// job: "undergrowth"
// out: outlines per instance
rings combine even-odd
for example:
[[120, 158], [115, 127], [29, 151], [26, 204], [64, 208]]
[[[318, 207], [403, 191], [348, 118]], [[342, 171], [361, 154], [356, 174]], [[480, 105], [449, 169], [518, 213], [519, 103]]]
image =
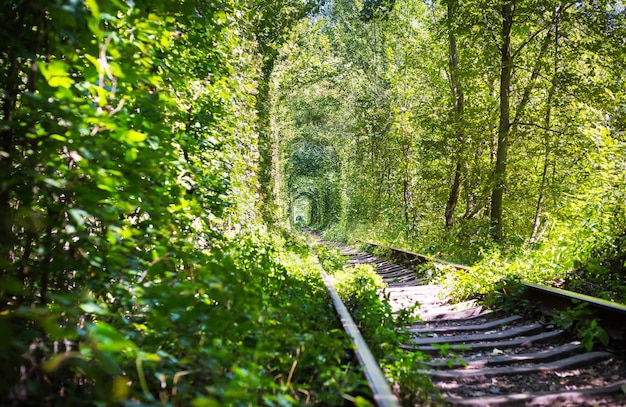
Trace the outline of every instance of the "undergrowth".
[[0, 369], [3, 377], [0, 404], [27, 406], [78, 405], [189, 405], [193, 406], [244, 405], [284, 406], [309, 404], [324, 405], [344, 405], [346, 400], [368, 395], [360, 368], [355, 365], [348, 338], [341, 328], [319, 273], [319, 267], [300, 239], [286, 234], [272, 237], [260, 234], [248, 234], [223, 243], [220, 250], [205, 254], [205, 262], [192, 271], [164, 274], [159, 278], [131, 281], [110, 281], [110, 291], [100, 295], [86, 289], [58, 298], [48, 307], [24, 307], [0, 316], [3, 338], [0, 348]]

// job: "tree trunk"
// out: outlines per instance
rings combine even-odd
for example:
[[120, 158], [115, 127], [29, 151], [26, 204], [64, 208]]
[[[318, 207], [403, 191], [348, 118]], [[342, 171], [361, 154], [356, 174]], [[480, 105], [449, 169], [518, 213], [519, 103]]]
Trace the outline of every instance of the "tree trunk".
[[546, 140], [546, 145], [544, 157], [543, 169], [540, 188], [537, 200], [532, 232], [529, 241], [530, 244], [534, 244], [538, 241], [539, 237], [539, 231], [540, 227], [543, 208], [543, 203], [545, 195], [545, 191], [547, 183], [547, 177], [549, 166], [550, 149], [548, 140]]
[[501, 13], [502, 13], [501, 54], [500, 91], [500, 114], [496, 155], [496, 160], [494, 176], [494, 185], [491, 198], [491, 211], [490, 216], [493, 239], [498, 242], [502, 240], [503, 236], [502, 216], [503, 212], [503, 197], [506, 184], [506, 171], [508, 151], [510, 140], [510, 92], [513, 64], [513, 60], [511, 50], [511, 31], [513, 23], [513, 2], [507, 1], [502, 4]]
[[535, 210], [535, 214], [533, 222], [533, 227], [529, 241], [530, 244], [535, 244], [541, 236], [539, 232], [541, 224], [541, 219], [543, 211], [543, 204], [545, 197], [545, 192], [547, 185], [547, 180], [551, 151], [551, 147], [552, 137], [550, 133], [552, 105], [551, 106], [555, 91], [558, 71], [558, 46], [559, 36], [558, 27], [559, 9], [557, 9], [554, 30], [555, 28], [555, 39], [554, 68], [552, 84], [549, 90], [546, 102], [546, 110], [544, 119], [545, 137], [545, 147], [543, 168], [540, 187]]
[[446, 230], [451, 229], [454, 225], [454, 213], [458, 200], [460, 192], [461, 181], [462, 165], [461, 158], [459, 158], [456, 165], [454, 179], [451, 187], [449, 196], [446, 204], [445, 213], [445, 226]]
[[409, 211], [411, 205], [410, 176], [409, 160], [410, 158], [410, 147], [408, 139], [406, 136], [406, 132], [403, 132], [403, 167], [404, 171], [403, 188], [403, 212], [405, 224], [408, 225], [410, 220]]
[[454, 224], [454, 214], [460, 193], [462, 171], [464, 166], [465, 146], [465, 137], [462, 124], [464, 108], [464, 95], [459, 76], [459, 60], [456, 41], [456, 37], [453, 30], [453, 22], [456, 17], [456, 13], [458, 6], [458, 0], [449, 0], [447, 3], [448, 35], [449, 43], [449, 57], [448, 62], [449, 66], [451, 90], [454, 100], [454, 118], [453, 122], [458, 143], [458, 153], [453, 182], [450, 191], [445, 210], [445, 227], [448, 231]]

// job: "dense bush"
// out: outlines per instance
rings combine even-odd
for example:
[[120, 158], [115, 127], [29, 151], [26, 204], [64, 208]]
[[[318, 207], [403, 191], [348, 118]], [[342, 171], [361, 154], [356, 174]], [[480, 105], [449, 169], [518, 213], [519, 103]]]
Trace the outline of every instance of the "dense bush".
[[304, 3], [275, 2], [270, 5], [236, 1], [120, 1], [10, 0], [0, 5], [3, 22], [0, 33], [4, 46], [0, 52], [0, 326], [0, 405], [261, 405], [318, 404], [339, 405], [360, 387], [362, 378], [353, 368], [351, 351], [327, 297], [317, 270], [297, 241], [276, 231], [273, 239], [257, 214], [264, 201], [258, 198], [257, 86], [264, 80], [260, 67], [279, 39], [267, 37], [289, 29], [289, 19], [302, 13]]
[[363, 377], [352, 364], [352, 353], [321, 280], [316, 264], [301, 248], [275, 250], [281, 244], [251, 236], [238, 236], [236, 242], [225, 243], [219, 252], [210, 253], [191, 275], [172, 273], [159, 279], [129, 282], [111, 281], [111, 294], [102, 297], [85, 290], [78, 295], [58, 297], [49, 308], [21, 308], [3, 317], [3, 328], [13, 335], [6, 337], [1, 356], [2, 363], [4, 403], [19, 405], [56, 405], [62, 401], [67, 405], [122, 402], [129, 405], [162, 403], [180, 405], [283, 405], [306, 403], [330, 405], [341, 405], [345, 396], [363, 393]]

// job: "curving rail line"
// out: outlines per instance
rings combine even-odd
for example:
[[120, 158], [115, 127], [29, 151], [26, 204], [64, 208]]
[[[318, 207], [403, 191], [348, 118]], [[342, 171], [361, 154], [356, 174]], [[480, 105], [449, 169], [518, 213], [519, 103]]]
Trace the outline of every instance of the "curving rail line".
[[[408, 351], [418, 351], [434, 356], [425, 372], [446, 397], [446, 404], [455, 406], [546, 405], [572, 406], [577, 405], [626, 406], [626, 364], [622, 357], [608, 351], [583, 352], [579, 343], [568, 338], [565, 332], [544, 321], [529, 321], [518, 315], [508, 315], [498, 311], [485, 311], [474, 300], [452, 305], [438, 296], [442, 288], [418, 279], [410, 267], [428, 261], [439, 261], [427, 256], [390, 247], [389, 261], [342, 246], [342, 253], [350, 258], [349, 263], [371, 263], [388, 284], [387, 292], [396, 310], [420, 303], [422, 323], [409, 327], [414, 339], [403, 347]], [[562, 290], [530, 283], [525, 283], [524, 297], [539, 304], [544, 312], [570, 307], [575, 303], [585, 302], [593, 310], [592, 317], [596, 318], [615, 342], [623, 341], [626, 318], [626, 306]], [[457, 352], [460, 358], [452, 363], [448, 360], [436, 358], [443, 346]], [[587, 375], [589, 383], [572, 382], [571, 376]], [[464, 270], [468, 267], [451, 263], [441, 262]]]

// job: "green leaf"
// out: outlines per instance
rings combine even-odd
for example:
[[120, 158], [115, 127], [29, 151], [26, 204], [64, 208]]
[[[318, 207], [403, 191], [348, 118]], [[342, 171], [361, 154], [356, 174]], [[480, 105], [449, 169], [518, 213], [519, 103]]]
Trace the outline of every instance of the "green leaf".
[[113, 402], [119, 402], [127, 399], [130, 393], [130, 389], [128, 385], [128, 378], [124, 376], [116, 376], [113, 380], [112, 388], [111, 393], [111, 397]]
[[61, 61], [56, 60], [50, 62], [47, 64], [43, 62], [38, 62], [37, 66], [42, 75], [51, 87], [62, 87], [69, 88], [74, 82], [72, 78], [70, 78], [68, 70], [69, 68], [66, 63]]
[[72, 358], [84, 359], [84, 356], [79, 352], [70, 352], [62, 354], [55, 355], [46, 361], [42, 364], [41, 368], [44, 372], [51, 373], [55, 371], [61, 367], [65, 362]]
[[100, 14], [100, 10], [98, 4], [96, 0], [85, 0], [86, 3], [88, 7], [91, 11], [93, 16], [97, 19], [100, 20], [101, 16]]
[[110, 192], [115, 192], [115, 188], [109, 185], [101, 183], [99, 183], [96, 185], [99, 189]]
[[361, 396], [357, 396], [354, 400], [354, 403], [356, 407], [371, 407], [373, 406], [371, 402]]
[[610, 342], [610, 338], [608, 334], [603, 328], [599, 327], [598, 328], [597, 335], [600, 342], [603, 346], [608, 346], [609, 342]]
[[138, 348], [134, 343], [127, 339], [116, 329], [112, 326], [104, 322], [98, 321], [88, 326], [89, 335], [96, 341], [96, 346], [99, 350], [107, 352], [117, 352], [127, 350], [134, 350]]
[[154, 353], [145, 352], [141, 351], [139, 357], [142, 359], [148, 361], [155, 362], [159, 362], [161, 359], [162, 358], [158, 355]]
[[136, 160], [138, 155], [138, 150], [134, 147], [127, 150], [126, 149], [125, 156], [125, 161], [128, 162], [132, 162]]
[[121, 140], [130, 144], [137, 144], [142, 142], [147, 139], [147, 135], [132, 129], [127, 132], [121, 137]]
[[191, 404], [194, 407], [219, 407], [221, 404], [217, 401], [215, 399], [211, 398], [200, 397], [193, 400]]
[[92, 302], [93, 303], [89, 303], [81, 304], [79, 307], [84, 311], [88, 313], [99, 315], [106, 315], [110, 314], [109, 311]]
[[48, 82], [50, 86], [54, 87], [58, 87], [69, 88], [73, 84], [73, 80], [71, 78], [67, 77], [62, 77], [56, 76], [51, 78]]
[[67, 138], [58, 134], [52, 134], [51, 133], [50, 138], [55, 140], [64, 142], [67, 141]]

